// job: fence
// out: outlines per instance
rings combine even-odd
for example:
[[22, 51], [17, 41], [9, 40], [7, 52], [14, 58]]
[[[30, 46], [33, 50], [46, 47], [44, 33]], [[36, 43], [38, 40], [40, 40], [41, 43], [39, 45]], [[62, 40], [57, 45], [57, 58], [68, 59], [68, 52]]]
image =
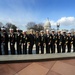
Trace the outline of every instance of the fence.
[[[50, 54], [52, 53], [48, 54], [46, 54], [46, 46], [44, 46], [44, 54], [41, 54], [41, 49], [39, 47], [39, 54], [36, 54], [36, 52], [35, 48], [36, 48], [35, 44], [34, 44], [32, 52], [32, 54], [28, 54], [28, 45], [27, 48], [27, 54], [23, 54], [23, 47], [22, 50], [22, 54], [18, 55], [17, 54], [17, 47], [15, 42], [15, 54], [13, 55], [11, 55], [10, 45], [9, 47], [10, 41], [8, 44], [8, 48], [9, 54], [8, 55], [4, 55], [4, 53], [3, 46], [1, 44], [2, 51], [2, 55], [0, 55], [0, 61], [22, 61], [20, 60], [24, 61], [22, 60], [28, 60], [26, 61], [31, 60], [29, 61], [34, 60], [41, 60], [52, 59], [61, 58], [59, 59], [64, 58], [68, 58], [75, 57], [75, 53], [73, 51], [73, 45], [71, 48], [71, 52], [69, 53], [67, 53], [67, 45], [66, 48], [66, 52], [64, 53], [63, 54], [61, 49], [61, 53], [57, 53], [57, 46], [55, 46], [55, 53]], [[50, 49], [50, 51], [51, 51], [51, 50]]]
[[[32, 54], [36, 54], [36, 48], [35, 44], [34, 44], [32, 52]], [[11, 55], [10, 44], [9, 46], [10, 42], [8, 42], [8, 53], [9, 51], [8, 55]], [[15, 55], [17, 55], [17, 45], [15, 41]], [[4, 55], [3, 45], [1, 45], [2, 55]], [[21, 47], [22, 55], [23, 53], [23, 45], [22, 43]], [[57, 53], [57, 45], [55, 45], [55, 53]], [[44, 54], [46, 54], [46, 46], [44, 46]], [[73, 51], [73, 44], [71, 47], [71, 54]], [[41, 48], [39, 48], [39, 54], [41, 54]], [[28, 44], [27, 46], [27, 55], [28, 53]], [[66, 48], [65, 53], [67, 53], [67, 45]], [[62, 50], [61, 48], [61, 52], [62, 54]], [[51, 50], [50, 51], [51, 53]]]

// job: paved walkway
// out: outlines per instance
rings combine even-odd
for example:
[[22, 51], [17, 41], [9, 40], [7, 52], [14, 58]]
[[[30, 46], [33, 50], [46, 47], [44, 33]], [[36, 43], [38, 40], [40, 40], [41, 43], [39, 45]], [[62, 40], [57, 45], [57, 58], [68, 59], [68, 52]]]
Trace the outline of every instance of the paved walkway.
[[0, 75], [75, 75], [75, 59], [73, 58], [69, 59], [54, 60], [43, 61], [31, 62], [25, 62], [27, 61], [15, 63], [10, 63], [0, 64]]

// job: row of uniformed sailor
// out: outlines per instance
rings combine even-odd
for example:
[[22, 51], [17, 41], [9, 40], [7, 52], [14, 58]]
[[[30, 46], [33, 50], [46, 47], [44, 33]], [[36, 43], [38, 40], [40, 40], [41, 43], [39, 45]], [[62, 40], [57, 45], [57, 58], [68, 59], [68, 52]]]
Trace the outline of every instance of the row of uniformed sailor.
[[[63, 32], [63, 33], [62, 35], [60, 31], [60, 36], [57, 37], [60, 37], [60, 41], [59, 45], [57, 44], [57, 52], [59, 50], [59, 52], [57, 53], [60, 53], [61, 52], [61, 48], [62, 49], [62, 53], [65, 53], [66, 51], [66, 45], [67, 47], [67, 52], [72, 52], [71, 51], [72, 45], [74, 44], [73, 41], [74, 43], [73, 36], [71, 36], [71, 32], [65, 33], [67, 32]], [[59, 48], [58, 50], [58, 46]], [[73, 51], [74, 51], [74, 50], [73, 49]]]
[[74, 44], [75, 40], [75, 35], [71, 36], [71, 33], [69, 31], [68, 34], [64, 31], [63, 32], [61, 35], [61, 31], [58, 31], [56, 35], [53, 29], [52, 32], [53, 33], [49, 33], [48, 29], [46, 32], [45, 38], [45, 42], [44, 42], [46, 45], [46, 53], [50, 53], [50, 49], [51, 51], [51, 53], [55, 53], [56, 48], [55, 47], [57, 44], [57, 53], [61, 53], [61, 49], [62, 49], [62, 53], [65, 53], [66, 51], [66, 45], [67, 47], [67, 52], [71, 52], [71, 49], [73, 43], [73, 50], [75, 53], [75, 42]]
[[[66, 35], [66, 31], [65, 33], [64, 31], [62, 35], [60, 31], [59, 30], [57, 34], [56, 35], [54, 29], [50, 34], [48, 30], [47, 30], [45, 35], [43, 31], [42, 30], [39, 35], [39, 32], [36, 32], [36, 35], [33, 34], [33, 32], [32, 30], [28, 36], [25, 31], [24, 33], [23, 31], [23, 34], [18, 32], [20, 31], [17, 29], [17, 33], [15, 35], [13, 29], [10, 29], [10, 32], [8, 36], [4, 29], [3, 28], [0, 34], [1, 36], [1, 43], [0, 44], [3, 44], [1, 45], [0, 46], [2, 46], [3, 50], [4, 50], [4, 54], [8, 54], [8, 45], [7, 47], [8, 40], [7, 40], [8, 38], [10, 42], [10, 46], [11, 54], [15, 54], [15, 42], [17, 42], [17, 54], [22, 54], [22, 48], [21, 47], [23, 43], [23, 54], [27, 54], [27, 43], [27, 41], [29, 45], [28, 46], [29, 46], [28, 51], [29, 49], [28, 53], [31, 54], [32, 54], [32, 51], [34, 43], [35, 43], [36, 47], [36, 53], [39, 54], [39, 47], [41, 47], [41, 54], [45, 53], [44, 52], [44, 48], [46, 44], [46, 53], [50, 53], [50, 49], [51, 51], [51, 53], [55, 53], [55, 49], [56, 51], [55, 47], [57, 44], [57, 52], [60, 53], [61, 53], [61, 47], [62, 49], [63, 54], [66, 50], [66, 45], [68, 49], [68, 52], [71, 52], [71, 46], [73, 43], [73, 50], [75, 53], [75, 42], [74, 44], [75, 40], [75, 35], [73, 36], [71, 36], [71, 33], [68, 33], [68, 35]], [[1, 51], [0, 49], [0, 53], [1, 55]], [[16, 40], [15, 38], [16, 36]]]
[[23, 50], [23, 54], [27, 54], [27, 47], [28, 37], [25, 31], [24, 30], [21, 34], [19, 31], [19, 29], [17, 29], [17, 34], [16, 32], [15, 37], [17, 48], [17, 54], [22, 54], [22, 50]]
[[[3, 28], [1, 28], [0, 35], [0, 54], [1, 56], [3, 52], [5, 54], [3, 55], [8, 55], [9, 54], [8, 47], [10, 47], [11, 54], [15, 54], [15, 43], [16, 41], [17, 53], [18, 54], [22, 54], [22, 48], [21, 47], [23, 43], [23, 54], [27, 54], [27, 42], [28, 38], [25, 32], [23, 32], [23, 34], [19, 32], [18, 28], [17, 31], [17, 32], [18, 33], [14, 34], [14, 31], [11, 27], [9, 30], [9, 34], [7, 34], [5, 29]], [[9, 41], [9, 45], [8, 43]]]
[[[36, 48], [36, 52], [38, 55], [39, 51], [39, 46], [41, 49], [41, 54], [44, 54], [44, 48], [46, 45], [46, 53], [50, 53], [50, 49], [51, 51], [51, 53], [55, 53], [55, 39], [56, 37], [53, 30], [51, 35], [47, 29], [46, 34], [44, 34], [44, 31], [41, 31], [39, 36], [39, 32], [37, 36], [37, 31], [35, 37], [36, 41], [35, 39]], [[37, 38], [38, 35], [38, 40]], [[36, 44], [36, 42], [37, 42], [37, 43]]]

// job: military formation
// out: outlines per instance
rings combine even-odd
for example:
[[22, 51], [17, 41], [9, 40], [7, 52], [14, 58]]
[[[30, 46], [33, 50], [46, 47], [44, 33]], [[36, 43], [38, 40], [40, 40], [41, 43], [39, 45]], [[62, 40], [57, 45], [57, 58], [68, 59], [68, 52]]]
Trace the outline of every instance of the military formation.
[[[71, 33], [72, 32], [65, 33], [67, 32], [63, 31], [62, 34], [60, 30], [58, 31], [57, 32], [57, 33], [53, 30], [50, 31], [48, 30], [47, 29], [45, 33], [43, 30], [39, 32], [37, 31], [36, 30], [35, 35], [32, 30], [31, 30], [29, 34], [26, 33], [26, 31], [20, 32], [19, 33], [19, 29], [16, 29], [16, 34], [12, 28], [10, 28], [8, 34], [5, 29], [6, 28], [1, 28], [0, 31], [0, 55], [2, 55], [2, 50], [4, 53], [4, 55], [9, 55], [9, 50], [10, 48], [10, 53], [11, 55], [15, 55], [16, 54], [15, 50], [17, 50], [17, 54], [19, 55], [20, 54], [33, 54], [33, 47], [35, 43], [35, 48], [36, 54], [39, 54], [39, 51], [41, 51], [41, 54], [44, 54], [44, 49], [46, 50], [46, 54], [48, 54], [55, 53], [57, 49], [57, 53], [65, 53], [66, 51], [66, 47], [67, 49], [67, 53], [71, 52], [71, 49], [73, 45], [73, 52], [75, 52], [75, 31], [72, 36]], [[15, 47], [16, 44], [16, 49]]]

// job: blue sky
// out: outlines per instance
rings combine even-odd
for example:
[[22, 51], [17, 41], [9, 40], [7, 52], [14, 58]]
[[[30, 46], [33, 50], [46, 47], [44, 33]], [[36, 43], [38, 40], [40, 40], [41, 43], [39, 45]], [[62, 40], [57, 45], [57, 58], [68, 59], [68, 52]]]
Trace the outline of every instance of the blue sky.
[[52, 27], [52, 28], [56, 28], [56, 26], [55, 26], [57, 22], [59, 22], [61, 26], [60, 25], [60, 29], [66, 28], [64, 29], [70, 29], [75, 27], [75, 0], [0, 0], [0, 21], [4, 23], [4, 24], [8, 22], [10, 22], [15, 24], [20, 28], [24, 30], [26, 30], [26, 29], [25, 25], [29, 22], [41, 23], [42, 22], [44, 23], [45, 22], [47, 17], [48, 17], [51, 23]]

